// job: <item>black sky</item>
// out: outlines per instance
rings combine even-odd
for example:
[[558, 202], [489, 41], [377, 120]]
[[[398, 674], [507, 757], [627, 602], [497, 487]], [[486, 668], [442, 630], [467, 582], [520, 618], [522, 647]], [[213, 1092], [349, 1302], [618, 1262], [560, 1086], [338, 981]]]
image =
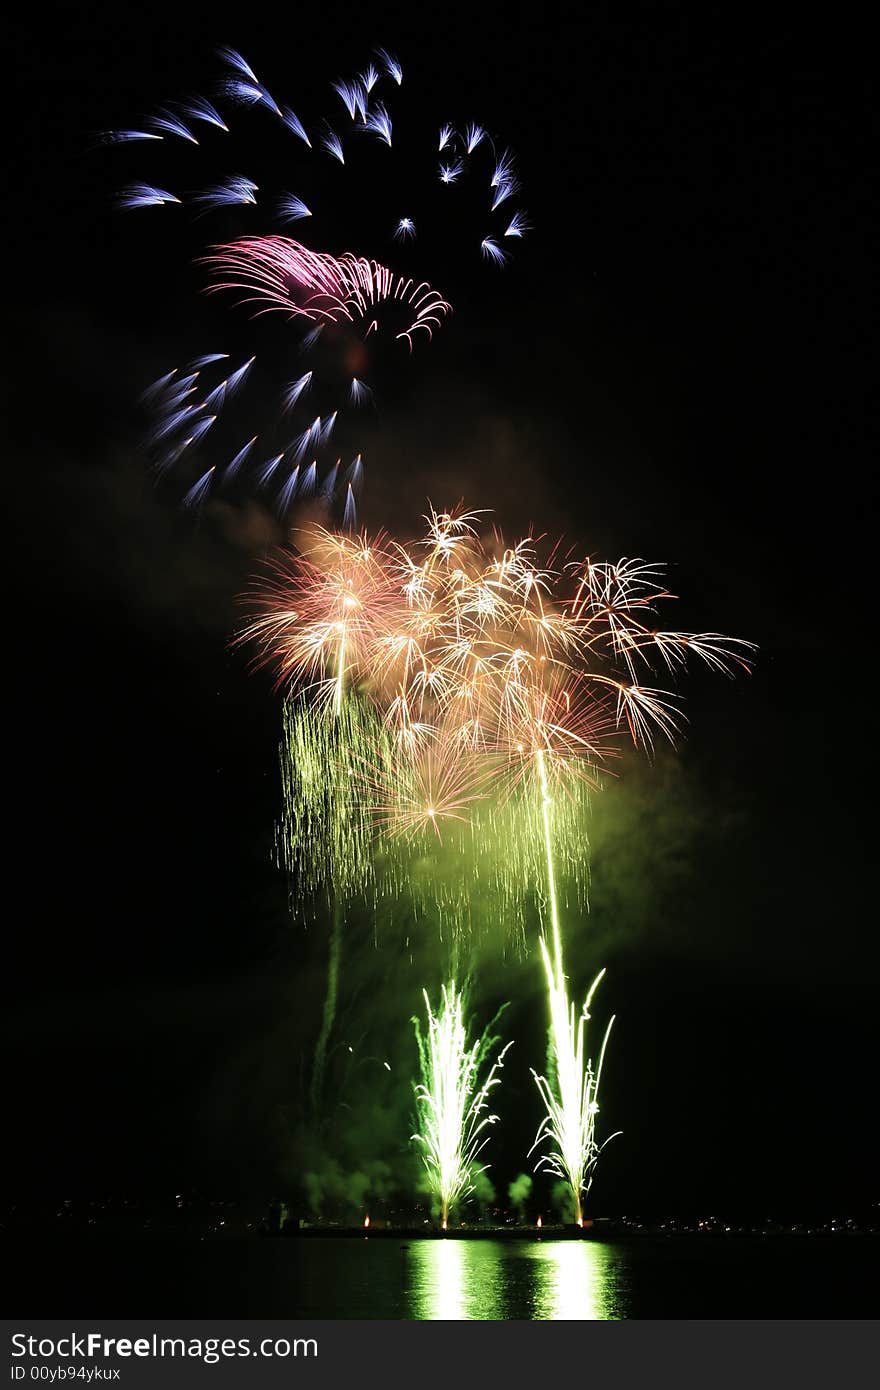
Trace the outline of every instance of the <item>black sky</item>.
[[[216, 43], [232, 43], [291, 94], [302, 66], [322, 80], [352, 67], [375, 42], [394, 49], [434, 110], [443, 94], [499, 128], [518, 152], [535, 229], [504, 281], [466, 283], [451, 329], [388, 428], [381, 478], [370, 480], [368, 519], [408, 529], [425, 497], [494, 507], [511, 529], [530, 520], [594, 548], [667, 560], [685, 625], [737, 632], [761, 645], [753, 679], [690, 681], [688, 743], [652, 770], [627, 763], [594, 816], [594, 909], [576, 929], [578, 988], [607, 963], [606, 1004], [619, 1015], [604, 1098], [609, 1126], [625, 1130], [596, 1183], [596, 1204], [607, 1211], [836, 1209], [876, 1202], [872, 1091], [876, 1071], [871, 640], [865, 593], [873, 473], [867, 461], [870, 291], [865, 39], [836, 17], [811, 30], [799, 9], [651, 6], [347, 7], [329, 4], [315, 13], [174, 7], [17, 17], [14, 103], [6, 128], [11, 246], [7, 263], [7, 650], [15, 695], [8, 721], [7, 1099], [16, 1123], [7, 1151], [9, 1192], [93, 1193], [181, 1188], [264, 1194], [283, 1186], [301, 1158], [290, 1136], [301, 1061], [313, 1039], [323, 939], [289, 923], [284, 882], [270, 864], [280, 707], [267, 679], [226, 646], [253, 557], [215, 525], [195, 527], [152, 489], [137, 451], [136, 395], [193, 330], [194, 278], [174, 242], [112, 213], [113, 179], [90, 137], [181, 91], [200, 90]], [[527, 1064], [541, 1065], [541, 992], [527, 968], [486, 962], [481, 1008], [516, 990], [516, 1111], [495, 1160], [500, 1188], [526, 1164], [521, 1141], [537, 1122]], [[424, 979], [391, 949], [360, 944], [353, 956], [376, 992], [369, 1044], [407, 1065], [408, 1017]], [[364, 1001], [352, 1000], [340, 1027], [360, 1028]]]

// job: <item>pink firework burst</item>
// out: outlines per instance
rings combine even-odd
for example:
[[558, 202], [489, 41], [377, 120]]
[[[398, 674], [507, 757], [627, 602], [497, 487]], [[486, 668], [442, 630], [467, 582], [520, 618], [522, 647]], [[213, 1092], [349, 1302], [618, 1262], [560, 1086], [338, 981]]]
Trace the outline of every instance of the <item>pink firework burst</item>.
[[204, 260], [219, 276], [209, 289], [213, 292], [229, 290], [243, 293], [242, 303], [258, 305], [256, 313], [281, 312], [292, 319], [303, 318], [317, 324], [345, 322], [357, 328], [365, 339], [373, 332], [389, 331], [412, 348], [416, 334], [426, 334], [429, 341], [450, 311], [450, 305], [429, 283], [401, 275], [376, 261], [346, 253], [339, 257], [313, 251], [292, 239], [283, 236], [245, 237], [217, 247]]

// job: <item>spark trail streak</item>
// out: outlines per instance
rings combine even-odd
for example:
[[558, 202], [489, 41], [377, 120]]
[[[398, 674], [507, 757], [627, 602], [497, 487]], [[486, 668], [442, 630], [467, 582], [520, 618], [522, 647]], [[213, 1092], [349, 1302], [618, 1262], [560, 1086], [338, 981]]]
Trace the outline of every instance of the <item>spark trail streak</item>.
[[547, 883], [553, 941], [554, 961], [561, 976], [562, 967], [562, 948], [553, 857], [550, 818], [551, 800], [546, 770], [546, 758], [544, 749], [538, 749], [536, 756], [539, 770], [541, 794], [542, 815], [547, 869]]
[[442, 1229], [446, 1230], [450, 1212], [473, 1191], [475, 1177], [489, 1166], [477, 1162], [488, 1140], [486, 1130], [498, 1120], [489, 1108], [489, 1094], [499, 1083], [504, 1057], [512, 1043], [505, 1045], [481, 1081], [481, 1075], [499, 1040], [488, 1028], [477, 1040], [470, 1044], [465, 1016], [465, 996], [453, 980], [441, 989], [441, 1004], [435, 1015], [427, 991], [423, 991], [428, 1027], [423, 1036], [417, 1017], [413, 1019], [419, 1054], [421, 1081], [415, 1088], [418, 1130], [410, 1137], [419, 1147], [430, 1190], [440, 1208]]
[[338, 996], [339, 971], [341, 950], [342, 908], [338, 898], [334, 896], [328, 903], [331, 922], [331, 927], [328, 951], [327, 981], [321, 1027], [315, 1049], [311, 1088], [312, 1108], [317, 1112], [320, 1106], [323, 1087], [327, 1050], [335, 1019]]

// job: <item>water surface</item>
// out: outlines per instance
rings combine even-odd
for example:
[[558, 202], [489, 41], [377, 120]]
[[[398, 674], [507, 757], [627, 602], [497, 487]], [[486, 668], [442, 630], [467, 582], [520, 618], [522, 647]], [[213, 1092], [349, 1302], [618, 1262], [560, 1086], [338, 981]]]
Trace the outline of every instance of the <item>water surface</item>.
[[880, 1240], [870, 1237], [642, 1237], [614, 1240], [426, 1240], [350, 1238], [297, 1240], [242, 1238], [206, 1240], [160, 1237], [34, 1237], [5, 1241], [9, 1316], [134, 1317], [257, 1317], [444, 1320], [499, 1319], [596, 1320], [646, 1318], [836, 1318], [876, 1316], [875, 1273]]

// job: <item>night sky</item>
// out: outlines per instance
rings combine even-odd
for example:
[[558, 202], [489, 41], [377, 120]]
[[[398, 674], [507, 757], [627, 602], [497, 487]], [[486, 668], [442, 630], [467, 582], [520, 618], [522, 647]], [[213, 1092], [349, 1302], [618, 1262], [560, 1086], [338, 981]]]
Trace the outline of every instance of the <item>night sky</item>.
[[[152, 487], [139, 446], [138, 392], [199, 342], [222, 312], [200, 298], [189, 246], [157, 214], [113, 212], [119, 165], [92, 138], [180, 93], [206, 90], [216, 44], [233, 43], [295, 106], [297, 89], [357, 69], [376, 42], [396, 52], [429, 111], [465, 111], [499, 130], [517, 152], [534, 229], [504, 274], [455, 271], [455, 315], [388, 410], [370, 462], [364, 520], [407, 535], [426, 501], [492, 507], [507, 531], [533, 523], [593, 551], [664, 560], [680, 602], [676, 626], [733, 632], [760, 644], [756, 674], [733, 682], [696, 672], [683, 686], [691, 725], [678, 752], [624, 760], [592, 811], [592, 912], [568, 926], [568, 967], [579, 994], [602, 964], [609, 968], [597, 1009], [618, 1015], [602, 1097], [606, 1130], [623, 1129], [600, 1166], [590, 1206], [601, 1212], [861, 1212], [878, 1199], [872, 1129], [877, 1058], [871, 643], [865, 594], [871, 471], [866, 460], [869, 261], [865, 140], [870, 114], [858, 33], [809, 31], [795, 6], [751, 18], [737, 7], [486, 5], [335, 7], [239, 10], [237, 17], [192, 5], [17, 16], [15, 98], [7, 124], [7, 445], [5, 452], [8, 665], [6, 951], [8, 1195], [150, 1195], [183, 1188], [257, 1199], [295, 1190], [301, 1171], [366, 1172], [387, 1191], [407, 1165], [408, 1082], [416, 1060], [409, 1019], [443, 957], [430, 926], [408, 956], [395, 933], [352, 922], [327, 1114], [320, 1129], [303, 1121], [301, 1101], [318, 1019], [326, 937], [289, 918], [285, 880], [271, 862], [281, 705], [268, 677], [227, 644], [242, 614], [237, 600], [273, 531], [252, 514], [191, 520]], [[500, 951], [501, 929], [480, 948], [473, 1005], [482, 1018], [507, 998], [511, 1052], [491, 1163], [499, 1195], [523, 1168], [540, 1111], [528, 1067], [544, 1065], [540, 967]], [[373, 1056], [392, 1059], [392, 1080], [376, 1079]]]

